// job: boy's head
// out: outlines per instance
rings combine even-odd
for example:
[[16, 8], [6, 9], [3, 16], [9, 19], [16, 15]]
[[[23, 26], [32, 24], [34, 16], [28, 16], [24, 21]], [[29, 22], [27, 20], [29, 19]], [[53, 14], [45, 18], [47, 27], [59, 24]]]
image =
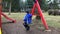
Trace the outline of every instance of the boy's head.
[[29, 11], [26, 11], [26, 13], [29, 13]]

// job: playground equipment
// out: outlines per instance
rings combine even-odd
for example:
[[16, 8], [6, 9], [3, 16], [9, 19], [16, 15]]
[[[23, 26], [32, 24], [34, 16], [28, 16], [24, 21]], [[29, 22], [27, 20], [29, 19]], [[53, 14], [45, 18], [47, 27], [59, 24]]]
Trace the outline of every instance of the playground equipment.
[[2, 12], [2, 0], [0, 0], [0, 34], [2, 34], [2, 29], [1, 31], [2, 24], [1, 15], [5, 17], [7, 19], [13, 21], [11, 22], [16, 22], [16, 20], [10, 18], [6, 15], [3, 13]]
[[[41, 9], [39, 5], [38, 0], [34, 0], [34, 2], [35, 2], [33, 7], [32, 10], [32, 15], [34, 15], [34, 9], [37, 8], [38, 8], [38, 12], [40, 17], [41, 17], [42, 22], [48, 32], [49, 30], [48, 26], [44, 17]], [[0, 30], [0, 34], [2, 34], [1, 31], [2, 33], [1, 28], [2, 27], [1, 24], [2, 26], [1, 22], [2, 24], [1, 19], [1, 15], [3, 15], [6, 19], [11, 20], [14, 22], [16, 22], [16, 21], [10, 18], [3, 13], [1, 12], [2, 10], [2, 0], [0, 0]]]
[[2, 4], [2, 0], [0, 0], [0, 34], [2, 34], [1, 27], [2, 27], [1, 24], [2, 23], [1, 20], [1, 16]]
[[32, 10], [32, 15], [34, 15], [34, 11], [36, 7], [38, 10], [38, 12], [43, 24], [47, 31], [48, 30], [49, 30], [48, 26], [44, 17], [41, 9], [39, 5], [38, 0], [34, 0], [34, 2], [35, 2], [33, 7]]
[[17, 21], [13, 19], [8, 17], [8, 16], [3, 13], [1, 13], [3, 17], [4, 16], [6, 19], [10, 20], [15, 23]]

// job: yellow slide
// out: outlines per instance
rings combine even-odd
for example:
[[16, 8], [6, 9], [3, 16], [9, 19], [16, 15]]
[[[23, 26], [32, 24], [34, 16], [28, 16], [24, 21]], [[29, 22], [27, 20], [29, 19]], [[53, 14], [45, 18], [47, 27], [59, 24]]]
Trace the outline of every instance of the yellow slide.
[[1, 31], [1, 27], [0, 30], [0, 34], [2, 34]]

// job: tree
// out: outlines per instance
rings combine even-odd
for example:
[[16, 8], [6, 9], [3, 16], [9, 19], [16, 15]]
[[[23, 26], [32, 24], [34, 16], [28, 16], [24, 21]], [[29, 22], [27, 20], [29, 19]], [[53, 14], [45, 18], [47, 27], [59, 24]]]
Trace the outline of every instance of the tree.
[[27, 7], [28, 5], [30, 9], [31, 8], [33, 7], [33, 0], [27, 0], [27, 4], [28, 2]]
[[53, 8], [54, 9], [58, 9], [59, 8], [58, 5], [57, 0], [52, 1], [54, 2], [53, 5], [54, 3]]
[[20, 9], [19, 0], [13, 0], [12, 3], [12, 11], [18, 11]]
[[9, 7], [6, 8], [9, 9], [9, 16], [11, 13], [11, 6], [12, 0], [3, 0], [3, 2], [8, 2], [9, 6], [8, 4]]
[[48, 10], [48, 7], [46, 3], [46, 0], [38, 0], [39, 3], [42, 10]]
[[60, 4], [56, 2], [59, 0], [54, 0], [54, 1], [49, 3], [49, 8], [52, 9], [58, 9], [59, 8], [58, 4]]

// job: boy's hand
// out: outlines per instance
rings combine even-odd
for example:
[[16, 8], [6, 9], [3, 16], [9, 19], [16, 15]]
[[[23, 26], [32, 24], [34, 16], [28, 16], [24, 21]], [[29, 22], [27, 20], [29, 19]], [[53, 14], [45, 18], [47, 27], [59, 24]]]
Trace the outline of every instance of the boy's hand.
[[35, 19], [36, 16], [33, 16], [32, 19]]

